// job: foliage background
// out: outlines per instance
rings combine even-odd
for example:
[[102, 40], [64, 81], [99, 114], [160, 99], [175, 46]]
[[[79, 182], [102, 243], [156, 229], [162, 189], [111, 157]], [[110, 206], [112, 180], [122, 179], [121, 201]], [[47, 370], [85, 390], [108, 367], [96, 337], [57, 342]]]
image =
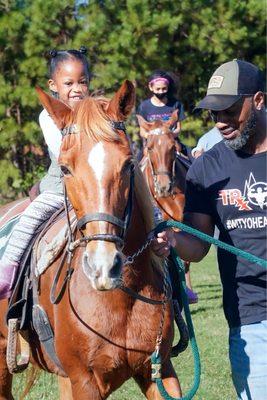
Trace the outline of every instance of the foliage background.
[[[47, 74], [46, 62], [44, 52], [53, 48], [78, 48], [82, 45], [88, 46], [93, 75], [91, 90], [104, 89], [107, 95], [111, 95], [121, 82], [126, 78], [135, 80], [137, 85], [137, 104], [147, 96], [146, 85], [146, 78], [154, 69], [161, 68], [173, 72], [180, 81], [178, 95], [185, 107], [187, 118], [183, 125], [182, 139], [189, 145], [194, 145], [198, 137], [208, 129], [210, 123], [206, 115], [200, 116], [192, 116], [193, 105], [204, 95], [210, 75], [219, 64], [235, 58], [240, 58], [255, 63], [264, 70], [265, 66], [265, 0], [185, 0], [181, 1], [165, 0], [7, 0], [0, 0], [0, 202], [5, 202], [16, 197], [25, 195], [29, 187], [42, 176], [47, 167], [46, 149], [44, 145], [38, 124], [38, 115], [41, 109], [34, 90], [36, 84], [46, 88]], [[136, 139], [138, 130], [133, 116], [129, 122], [128, 132]]]

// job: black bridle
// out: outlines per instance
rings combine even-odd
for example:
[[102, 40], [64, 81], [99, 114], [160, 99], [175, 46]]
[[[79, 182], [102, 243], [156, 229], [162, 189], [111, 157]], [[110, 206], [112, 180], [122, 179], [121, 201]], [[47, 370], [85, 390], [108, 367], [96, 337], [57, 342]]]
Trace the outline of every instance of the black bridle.
[[[129, 194], [123, 217], [122, 219], [110, 214], [101, 212], [86, 214], [80, 218], [77, 222], [77, 229], [82, 232], [82, 237], [74, 242], [73, 237], [71, 229], [68, 206], [67, 201], [67, 193], [65, 184], [63, 181], [64, 188], [64, 192], [65, 206], [67, 217], [70, 234], [70, 238], [69, 242], [70, 248], [74, 248], [87, 243], [94, 240], [98, 240], [112, 242], [118, 244], [118, 246], [122, 247], [124, 243], [124, 239], [131, 220], [133, 202], [134, 184], [134, 168], [132, 164], [130, 179], [130, 183]], [[84, 236], [82, 231], [86, 224], [95, 221], [106, 222], [118, 227], [121, 230], [120, 235], [111, 234], [107, 233], [102, 233]], [[74, 124], [63, 129], [62, 134], [64, 136], [71, 134], [79, 133], [78, 127]], [[125, 123], [121, 121], [110, 121], [111, 127], [122, 131], [126, 133]]]
[[147, 155], [150, 167], [153, 180], [155, 193], [159, 193], [159, 187], [158, 180], [158, 176], [160, 176], [164, 175], [169, 177], [170, 181], [170, 195], [174, 194], [173, 193], [173, 189], [175, 184], [175, 172], [176, 162], [175, 158], [174, 158], [172, 166], [172, 172], [170, 173], [169, 171], [161, 170], [157, 170], [155, 171], [153, 164], [150, 157], [149, 151], [148, 150]]

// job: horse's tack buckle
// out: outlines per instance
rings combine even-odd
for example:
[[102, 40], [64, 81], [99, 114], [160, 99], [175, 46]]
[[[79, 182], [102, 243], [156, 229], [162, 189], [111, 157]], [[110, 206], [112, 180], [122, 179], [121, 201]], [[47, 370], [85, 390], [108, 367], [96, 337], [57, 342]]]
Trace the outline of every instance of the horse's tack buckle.
[[156, 380], [157, 379], [161, 379], [161, 364], [157, 363], [153, 363], [152, 365], [151, 363], [151, 377], [152, 381]]
[[79, 132], [78, 128], [76, 124], [72, 124], [68, 126], [67, 126], [61, 130], [62, 136], [64, 136], [72, 134], [79, 133]]

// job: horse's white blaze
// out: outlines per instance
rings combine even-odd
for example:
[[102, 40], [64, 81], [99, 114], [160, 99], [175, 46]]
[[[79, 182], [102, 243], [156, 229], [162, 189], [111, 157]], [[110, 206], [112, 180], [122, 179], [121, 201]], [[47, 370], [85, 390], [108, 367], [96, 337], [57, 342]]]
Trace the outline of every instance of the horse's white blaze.
[[102, 142], [98, 142], [92, 149], [89, 154], [88, 158], [88, 162], [94, 173], [96, 178], [96, 182], [98, 187], [98, 199], [96, 199], [96, 205], [98, 205], [99, 209], [95, 211], [102, 212], [104, 212], [104, 192], [102, 180], [104, 175], [106, 155], [104, 146]]
[[105, 151], [104, 146], [102, 142], [98, 142], [92, 149], [89, 154], [88, 158], [88, 162], [91, 168], [92, 168], [94, 172], [99, 185], [104, 174], [105, 164]]
[[[102, 142], [98, 142], [92, 149], [89, 154], [88, 158], [88, 162], [94, 173], [96, 178], [96, 183], [98, 187], [98, 200], [96, 198], [97, 212], [106, 212], [104, 201], [106, 197], [102, 181], [105, 173], [106, 163], [107, 165], [106, 159], [108, 155], [106, 154], [104, 146]], [[114, 247], [114, 253], [106, 250], [107, 242], [102, 241], [98, 241], [94, 252], [91, 252], [88, 256], [89, 263], [95, 266], [101, 273], [102, 278], [104, 281], [108, 278], [108, 274], [109, 270], [113, 263], [114, 257], [115, 252], [116, 254], [116, 250]], [[105, 228], [105, 222], [99, 222], [99, 233], [104, 233], [103, 229]]]

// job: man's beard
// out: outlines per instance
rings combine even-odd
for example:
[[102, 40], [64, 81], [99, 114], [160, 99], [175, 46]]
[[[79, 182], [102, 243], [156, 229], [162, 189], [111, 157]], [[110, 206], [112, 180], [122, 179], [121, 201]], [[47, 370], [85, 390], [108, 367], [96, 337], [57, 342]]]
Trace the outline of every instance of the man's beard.
[[252, 109], [249, 117], [241, 133], [237, 138], [230, 140], [224, 139], [225, 144], [230, 148], [234, 150], [239, 150], [245, 147], [247, 144], [250, 138], [254, 135], [256, 126], [256, 120], [257, 120], [255, 111], [253, 110]]

